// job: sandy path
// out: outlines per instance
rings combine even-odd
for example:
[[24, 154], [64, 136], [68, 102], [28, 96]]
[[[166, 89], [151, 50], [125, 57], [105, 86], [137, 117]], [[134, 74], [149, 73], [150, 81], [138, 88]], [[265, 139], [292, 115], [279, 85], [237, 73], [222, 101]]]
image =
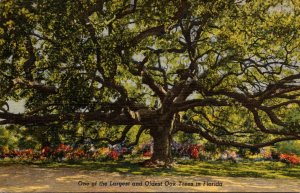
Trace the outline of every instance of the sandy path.
[[[94, 171], [66, 168], [40, 168], [32, 166], [12, 165], [10, 166], [0, 166], [0, 192], [60, 192], [64, 191], [73, 192], [96, 192], [100, 191], [111, 192], [124, 192], [150, 191], [148, 192], [166, 191], [170, 192], [183, 191], [205, 191], [240, 192], [238, 191], [257, 192], [268, 192], [272, 191], [281, 192], [300, 192], [300, 180], [276, 179], [243, 178], [223, 177], [199, 176], [188, 177], [186, 176], [177, 176], [172, 177], [168, 176], [164, 177], [148, 176], [126, 175], [115, 173], [110, 173], [99, 171]], [[134, 186], [133, 182], [141, 182], [142, 186]], [[175, 184], [175, 186], [170, 186]], [[195, 186], [190, 186], [192, 184]]]

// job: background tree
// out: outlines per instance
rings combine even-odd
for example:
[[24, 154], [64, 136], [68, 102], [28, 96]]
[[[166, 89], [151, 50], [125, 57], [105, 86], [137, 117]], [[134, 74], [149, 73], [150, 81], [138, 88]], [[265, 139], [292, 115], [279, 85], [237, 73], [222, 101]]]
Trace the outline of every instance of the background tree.
[[[119, 126], [123, 128], [121, 139], [135, 126], [139, 126], [136, 139], [147, 130], [154, 140], [154, 152], [151, 161], [172, 162], [170, 147], [172, 135], [179, 131], [198, 134], [214, 144], [250, 148], [257, 148], [273, 144], [280, 141], [300, 139], [299, 116], [290, 120], [291, 115], [299, 114], [300, 77], [299, 68], [299, 55], [300, 3], [296, 0], [276, 0], [272, 1], [254, 0], [207, 1], [203, 0], [173, 0], [169, 1], [145, 0], [118, 1], [114, 0], [43, 1], [39, 0], [1, 0], [0, 5], [0, 92], [3, 105], [0, 115], [2, 125], [9, 124], [32, 126], [39, 126], [73, 124], [80, 122], [110, 127]], [[11, 99], [16, 100], [26, 99], [25, 113], [15, 114], [8, 111], [7, 101]]]

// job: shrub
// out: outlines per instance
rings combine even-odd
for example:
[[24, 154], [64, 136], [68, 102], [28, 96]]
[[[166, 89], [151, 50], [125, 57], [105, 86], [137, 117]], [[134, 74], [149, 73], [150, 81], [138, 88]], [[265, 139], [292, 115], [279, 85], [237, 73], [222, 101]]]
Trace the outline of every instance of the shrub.
[[298, 156], [294, 154], [280, 154], [280, 160], [283, 162], [295, 165], [300, 164], [300, 157], [296, 157]]
[[145, 151], [143, 154], [143, 156], [147, 157], [151, 157], [152, 155], [153, 154], [149, 151]]
[[50, 157], [53, 151], [51, 147], [47, 146], [46, 146], [41, 150], [41, 154], [43, 154], [40, 156], [46, 157]]
[[112, 150], [108, 155], [108, 158], [114, 160], [115, 161], [119, 159], [119, 155], [117, 151], [116, 150]]
[[65, 156], [66, 159], [69, 160], [78, 160], [83, 158], [87, 158], [88, 157], [84, 150], [80, 149], [75, 149], [77, 150], [74, 150], [70, 152], [68, 152]]
[[60, 144], [53, 152], [52, 157], [53, 155], [53, 158], [63, 159], [61, 158], [65, 157], [66, 154], [71, 152], [73, 150], [71, 146], [63, 144]]
[[199, 157], [199, 150], [197, 148], [193, 148], [192, 147], [190, 156], [194, 159], [198, 159]]

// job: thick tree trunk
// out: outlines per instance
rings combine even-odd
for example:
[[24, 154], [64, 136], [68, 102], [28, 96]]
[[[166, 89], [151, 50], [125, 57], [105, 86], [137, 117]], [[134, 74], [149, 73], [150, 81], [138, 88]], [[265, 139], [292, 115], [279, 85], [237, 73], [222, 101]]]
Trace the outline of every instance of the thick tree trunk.
[[151, 128], [150, 133], [153, 138], [153, 154], [150, 160], [151, 164], [153, 164], [161, 166], [166, 166], [171, 164], [173, 160], [172, 161], [171, 148], [171, 141], [170, 128], [168, 127], [158, 127], [160, 128], [152, 129]]

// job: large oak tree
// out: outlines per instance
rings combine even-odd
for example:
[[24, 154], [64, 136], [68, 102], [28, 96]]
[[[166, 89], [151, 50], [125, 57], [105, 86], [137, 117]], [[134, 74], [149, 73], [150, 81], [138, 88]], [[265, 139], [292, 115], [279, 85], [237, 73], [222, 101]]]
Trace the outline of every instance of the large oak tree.
[[[124, 139], [133, 126], [139, 125], [137, 140], [144, 131], [148, 130], [154, 141], [154, 153], [151, 160], [168, 163], [172, 160], [170, 146], [172, 136], [179, 131], [198, 134], [207, 140], [216, 144], [247, 148], [268, 146], [280, 141], [300, 139], [299, 120], [300, 73], [299, 68], [300, 54], [300, 0], [275, 0], [271, 1], [259, 0], [173, 0], [168, 1], [156, 0], [24, 0], [1, 0], [0, 5], [0, 99], [1, 103], [0, 124], [5, 125], [9, 124], [31, 126], [61, 125], [78, 121], [107, 124], [124, 128], [120, 140], [107, 140], [113, 143]], [[10, 113], [8, 100], [26, 100], [25, 112], [20, 114]]]

